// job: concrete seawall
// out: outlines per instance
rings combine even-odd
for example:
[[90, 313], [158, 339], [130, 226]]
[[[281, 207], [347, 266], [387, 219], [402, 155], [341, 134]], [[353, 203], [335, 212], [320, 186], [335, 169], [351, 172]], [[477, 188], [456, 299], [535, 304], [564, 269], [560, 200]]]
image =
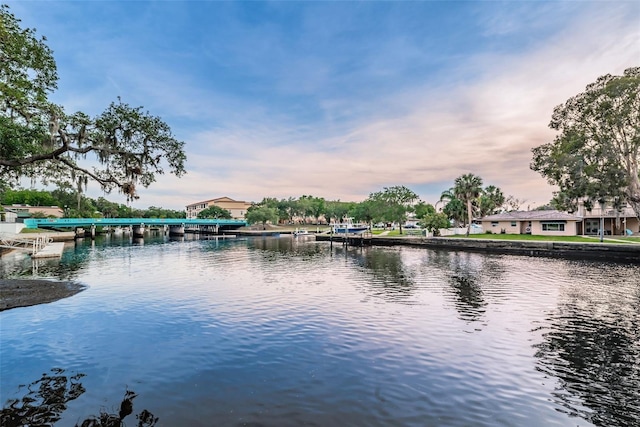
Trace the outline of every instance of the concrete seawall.
[[[451, 238], [440, 237], [430, 238], [396, 237], [381, 237], [376, 236], [366, 239], [365, 244], [377, 246], [409, 246], [451, 250], [520, 255], [543, 257], [568, 258], [623, 262], [640, 264], [640, 244], [588, 243], [502, 240]], [[315, 240], [328, 241], [332, 238], [328, 235], [317, 235]], [[333, 242], [341, 242], [343, 238], [333, 235]]]

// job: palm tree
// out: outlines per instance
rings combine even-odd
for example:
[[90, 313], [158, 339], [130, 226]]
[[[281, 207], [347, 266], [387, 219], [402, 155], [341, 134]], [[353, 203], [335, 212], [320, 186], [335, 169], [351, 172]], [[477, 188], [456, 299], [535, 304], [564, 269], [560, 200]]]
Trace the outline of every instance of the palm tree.
[[475, 202], [482, 192], [482, 178], [478, 177], [471, 173], [456, 178], [454, 184], [454, 193], [456, 197], [465, 203], [467, 207], [468, 222], [466, 236], [468, 237], [470, 231], [471, 223], [473, 219], [473, 203]]
[[440, 209], [442, 210], [447, 203], [456, 198], [453, 187], [449, 189], [442, 192], [438, 202], [437, 202], [435, 206], [437, 211], [438, 204], [439, 204], [444, 202], [444, 206]]
[[[452, 220], [455, 225], [464, 224], [465, 220], [465, 207], [463, 202], [456, 197], [454, 186], [442, 192], [438, 202], [436, 202], [435, 207], [437, 212], [441, 212], [445, 214], [449, 220]], [[438, 204], [442, 204], [442, 207], [438, 208]]]

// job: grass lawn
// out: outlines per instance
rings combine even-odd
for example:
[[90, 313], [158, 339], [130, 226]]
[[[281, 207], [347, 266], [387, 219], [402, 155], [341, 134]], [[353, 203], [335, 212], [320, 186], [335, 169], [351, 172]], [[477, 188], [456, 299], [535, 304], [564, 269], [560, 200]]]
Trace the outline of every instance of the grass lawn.
[[399, 229], [394, 230], [374, 229], [372, 231], [372, 235], [379, 235], [385, 232], [384, 237], [389, 237], [422, 236], [424, 235], [424, 231], [415, 229], [403, 229], [403, 233], [401, 235]]
[[53, 232], [52, 230], [35, 228], [36, 229], [27, 228], [23, 228], [20, 232], [21, 234], [40, 233], [49, 233]]
[[[371, 230], [371, 232], [373, 235], [378, 235], [382, 234], [382, 233], [387, 230], [381, 229], [375, 229]], [[397, 234], [397, 231], [396, 232]]]
[[[546, 241], [572, 242], [587, 243], [601, 243], [597, 236], [592, 237], [572, 236], [547, 236], [518, 234], [472, 234], [468, 238], [481, 239], [506, 240]], [[613, 236], [605, 237], [603, 244], [604, 243], [640, 243], [640, 238], [635, 237]], [[446, 236], [452, 238], [465, 238], [465, 235], [456, 235], [454, 236]]]

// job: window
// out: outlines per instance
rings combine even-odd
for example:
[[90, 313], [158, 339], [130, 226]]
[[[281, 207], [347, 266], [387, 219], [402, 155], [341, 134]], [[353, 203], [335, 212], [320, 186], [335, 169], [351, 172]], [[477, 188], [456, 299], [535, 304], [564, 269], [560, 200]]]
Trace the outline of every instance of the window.
[[492, 227], [494, 227], [498, 226], [499, 223], [496, 221], [492, 221], [491, 224]]
[[599, 234], [599, 220], [595, 219], [596, 220], [586, 220], [585, 229], [585, 234], [590, 235], [595, 235]]
[[515, 227], [517, 226], [517, 222], [515, 221], [511, 221], [511, 227]]
[[542, 222], [542, 231], [564, 231], [565, 229], [565, 224], [561, 222]]

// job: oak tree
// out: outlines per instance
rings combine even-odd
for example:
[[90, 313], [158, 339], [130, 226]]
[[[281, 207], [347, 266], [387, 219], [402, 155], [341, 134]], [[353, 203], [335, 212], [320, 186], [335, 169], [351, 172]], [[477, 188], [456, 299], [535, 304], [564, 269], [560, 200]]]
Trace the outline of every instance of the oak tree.
[[197, 217], [201, 219], [232, 219], [232, 213], [226, 209], [222, 208], [218, 206], [211, 206], [203, 210], [198, 213]]
[[67, 114], [63, 107], [50, 101], [49, 97], [57, 88], [58, 79], [56, 63], [52, 51], [47, 45], [45, 37], [39, 38], [34, 29], [21, 29], [20, 22], [5, 5], [0, 7], [0, 181], [17, 184], [24, 177], [47, 184], [72, 185], [80, 190], [90, 181], [97, 182], [106, 193], [118, 188], [130, 199], [137, 198], [136, 185], [146, 187], [155, 181], [156, 175], [164, 173], [166, 167], [178, 177], [185, 173], [184, 165], [186, 158], [183, 142], [174, 137], [170, 128], [162, 119], [145, 111], [140, 107], [132, 107], [118, 99], [99, 115], [92, 117], [82, 112]]
[[380, 209], [382, 219], [389, 222], [395, 222], [399, 224], [400, 234], [402, 234], [402, 226], [407, 219], [407, 214], [413, 210], [413, 205], [419, 200], [419, 196], [415, 192], [404, 186], [395, 186], [391, 187], [386, 187], [381, 191], [373, 193], [368, 198]]

